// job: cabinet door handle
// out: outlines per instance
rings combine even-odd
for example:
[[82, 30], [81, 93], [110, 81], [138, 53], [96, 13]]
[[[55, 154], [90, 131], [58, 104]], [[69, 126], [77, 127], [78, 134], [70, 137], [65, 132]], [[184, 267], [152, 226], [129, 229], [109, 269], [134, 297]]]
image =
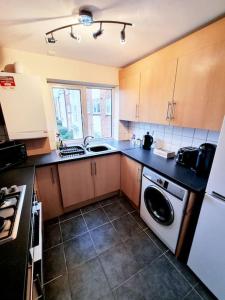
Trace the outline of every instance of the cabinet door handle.
[[51, 166], [50, 170], [51, 168], [51, 174], [52, 184], [55, 184], [55, 181], [53, 169]]
[[96, 162], [94, 162], [95, 174], [96, 176], [97, 174]]
[[93, 176], [93, 161], [90, 162], [91, 168], [91, 176]]
[[138, 104], [136, 104], [136, 113], [135, 117], [138, 118]]
[[169, 113], [169, 109], [171, 104], [168, 100], [167, 111], [166, 116], [166, 120], [169, 120], [170, 118]]
[[176, 102], [174, 102], [174, 99], [171, 104], [171, 119], [174, 120], [175, 116], [175, 110]]

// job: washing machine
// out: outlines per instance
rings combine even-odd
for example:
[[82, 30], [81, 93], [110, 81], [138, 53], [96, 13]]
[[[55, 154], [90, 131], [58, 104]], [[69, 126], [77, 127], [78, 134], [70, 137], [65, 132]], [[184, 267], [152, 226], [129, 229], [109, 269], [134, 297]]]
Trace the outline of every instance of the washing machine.
[[175, 253], [179, 235], [180, 230], [189, 194], [187, 190], [167, 179], [155, 172], [145, 167], [142, 174], [142, 183], [141, 200], [140, 213], [141, 217], [145, 222], [148, 226], [169, 249], [174, 253]]

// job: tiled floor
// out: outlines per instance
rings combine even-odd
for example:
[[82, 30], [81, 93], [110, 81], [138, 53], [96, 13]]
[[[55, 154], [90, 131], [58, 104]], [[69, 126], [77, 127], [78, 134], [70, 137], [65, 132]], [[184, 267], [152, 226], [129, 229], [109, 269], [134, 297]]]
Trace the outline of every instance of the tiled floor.
[[133, 300], [179, 299], [192, 300], [210, 300], [214, 298], [187, 267], [179, 262], [167, 248], [150, 230], [140, 218], [138, 212], [134, 210], [126, 199], [120, 198], [110, 198], [65, 215], [45, 224], [44, 255], [44, 275], [46, 300], [77, 300], [81, 299], [94, 300], [126, 299]]

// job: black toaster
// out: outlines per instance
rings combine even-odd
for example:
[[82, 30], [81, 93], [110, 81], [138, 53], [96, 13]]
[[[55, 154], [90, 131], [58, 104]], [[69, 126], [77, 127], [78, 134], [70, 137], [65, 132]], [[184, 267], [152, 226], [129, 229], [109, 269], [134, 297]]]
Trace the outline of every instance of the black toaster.
[[189, 168], [194, 168], [196, 164], [197, 159], [199, 151], [199, 149], [195, 147], [183, 147], [178, 150], [176, 160], [177, 163]]

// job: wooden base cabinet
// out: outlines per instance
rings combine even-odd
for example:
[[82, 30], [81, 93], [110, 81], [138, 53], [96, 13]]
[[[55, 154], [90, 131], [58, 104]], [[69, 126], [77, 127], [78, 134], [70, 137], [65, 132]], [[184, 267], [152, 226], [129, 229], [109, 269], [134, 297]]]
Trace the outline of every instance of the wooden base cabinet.
[[94, 184], [95, 188], [95, 197], [98, 197], [102, 195], [110, 193], [115, 191], [120, 190], [120, 154], [116, 154], [114, 155], [110, 155], [99, 157], [94, 160], [95, 168]]
[[43, 216], [44, 220], [46, 220], [51, 219], [60, 215], [63, 214], [63, 209], [62, 204], [60, 187], [57, 166], [55, 165], [50, 165], [52, 166], [41, 167], [36, 169], [36, 190], [37, 188], [38, 199], [42, 202], [43, 206]]
[[61, 188], [63, 204], [64, 208], [81, 204], [81, 203], [94, 198], [116, 191], [120, 189], [120, 154], [113, 154], [105, 156], [87, 159], [59, 164], [58, 166]]
[[140, 201], [141, 181], [142, 165], [131, 159], [125, 156], [121, 156], [121, 190], [133, 203], [136, 207], [139, 207]]
[[83, 160], [75, 161], [63, 163], [58, 165], [58, 168], [61, 188], [63, 204], [65, 208], [93, 198], [94, 198], [94, 181], [93, 174], [94, 176], [93, 164], [92, 159], [85, 159]]

